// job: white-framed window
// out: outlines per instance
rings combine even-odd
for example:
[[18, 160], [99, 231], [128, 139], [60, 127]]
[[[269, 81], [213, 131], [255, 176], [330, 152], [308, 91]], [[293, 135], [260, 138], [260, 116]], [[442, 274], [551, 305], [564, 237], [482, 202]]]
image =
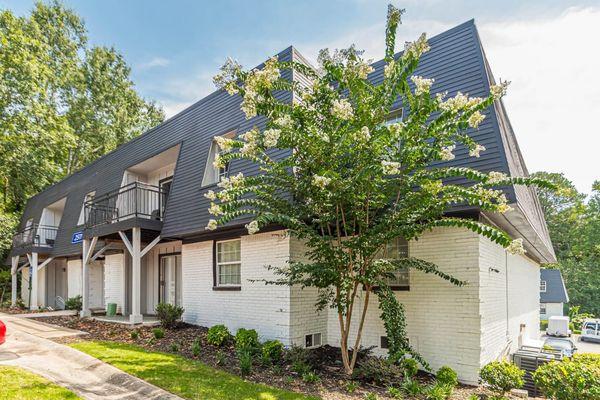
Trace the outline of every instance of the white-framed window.
[[545, 316], [546, 312], [546, 304], [544, 303], [540, 303], [540, 314], [544, 314]]
[[311, 348], [320, 347], [322, 344], [322, 340], [321, 333], [311, 333], [313, 334], [309, 334], [305, 335], [305, 347], [307, 348]]
[[544, 293], [546, 292], [547, 284], [546, 286], [546, 281], [542, 280], [540, 283], [540, 292]]
[[[387, 243], [385, 247], [379, 250], [376, 256], [378, 258], [391, 260], [395, 260], [409, 257], [409, 244], [406, 239], [399, 237]], [[389, 285], [392, 289], [409, 289], [409, 272], [408, 268], [402, 268], [393, 272], [394, 277], [386, 279]]]
[[393, 124], [398, 123], [403, 121], [403, 110], [404, 109], [400, 108], [399, 109], [393, 110], [388, 116], [384, 124], [385, 126], [389, 126]]
[[[208, 156], [203, 179], [202, 186], [205, 186], [218, 183], [225, 177], [229, 176], [229, 163], [227, 163], [222, 167], [216, 169], [213, 165], [217, 155], [227, 154], [221, 150], [215, 140], [213, 140]], [[231, 139], [235, 138], [235, 131], [222, 135], [225, 137]]]
[[220, 241], [216, 242], [216, 285], [222, 287], [239, 287], [241, 284], [241, 240], [239, 239]]
[[95, 195], [95, 191], [91, 191], [85, 195], [79, 217], [78, 221], [78, 225], [83, 225], [85, 222], [85, 204], [93, 199]]

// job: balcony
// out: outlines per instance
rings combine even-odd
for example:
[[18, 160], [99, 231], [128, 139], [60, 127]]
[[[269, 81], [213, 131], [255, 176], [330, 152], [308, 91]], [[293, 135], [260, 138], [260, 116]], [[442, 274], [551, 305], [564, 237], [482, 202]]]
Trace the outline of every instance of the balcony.
[[17, 250], [22, 250], [32, 248], [40, 248], [37, 250], [52, 249], [56, 236], [58, 228], [57, 226], [41, 225], [36, 223], [31, 225], [16, 233], [13, 237], [13, 248]]
[[133, 182], [118, 189], [93, 198], [85, 203], [85, 229], [88, 230], [89, 236], [100, 236], [137, 226], [147, 229], [159, 231], [162, 227], [162, 223], [168, 192], [162, 188], [141, 182]]

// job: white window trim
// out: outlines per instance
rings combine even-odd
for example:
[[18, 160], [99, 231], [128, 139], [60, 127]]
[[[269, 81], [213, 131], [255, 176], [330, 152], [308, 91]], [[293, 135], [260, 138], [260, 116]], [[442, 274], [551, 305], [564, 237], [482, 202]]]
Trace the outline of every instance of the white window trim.
[[540, 314], [545, 314], [543, 315], [547, 314], [547, 307], [546, 303], [540, 303]]
[[543, 279], [540, 283], [540, 292], [545, 293], [547, 290], [547, 282], [544, 280]]
[[[216, 140], [213, 140], [210, 146], [202, 182], [203, 187], [217, 184], [221, 181], [223, 177], [227, 177], [229, 174], [229, 166], [225, 167], [223, 173], [221, 173], [220, 168], [214, 168], [214, 161], [218, 154], [226, 154], [223, 152], [221, 152]], [[236, 135], [236, 130], [230, 131], [220, 136], [232, 139], [234, 139]]]
[[95, 190], [89, 192], [85, 194], [82, 205], [77, 225], [80, 226], [84, 224], [85, 222], [85, 204], [94, 197], [95, 197], [96, 192]]
[[[241, 239], [237, 238], [233, 239], [216, 241], [215, 246], [215, 251], [218, 253], [215, 255], [216, 265], [215, 271], [216, 277], [215, 282], [217, 287], [241, 287], [242, 276], [241, 272], [242, 266], [242, 252]], [[240, 257], [239, 261], [221, 262], [218, 261], [219, 257], [219, 244], [223, 243], [232, 242], [236, 241], [240, 243]], [[220, 281], [220, 267], [226, 265], [239, 265], [240, 284], [222, 284]]]

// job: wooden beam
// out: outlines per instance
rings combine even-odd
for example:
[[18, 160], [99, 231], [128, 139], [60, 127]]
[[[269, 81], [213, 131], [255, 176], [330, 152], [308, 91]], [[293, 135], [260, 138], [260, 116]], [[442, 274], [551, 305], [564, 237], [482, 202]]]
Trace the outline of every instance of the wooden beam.
[[23, 269], [24, 268], [28, 267], [30, 264], [30, 262], [27, 262], [25, 263], [21, 266], [17, 268], [17, 272]]
[[142, 257], [151, 250], [154, 246], [160, 242], [161, 238], [161, 236], [159, 235], [142, 250], [140, 254], [140, 258]]
[[43, 268], [55, 258], [53, 257], [49, 257], [49, 258], [45, 260], [40, 264], [38, 266], [38, 271], [42, 269]]
[[113, 247], [111, 243], [107, 244], [99, 250], [91, 257], [90, 261], [94, 261], [100, 256], [107, 250], [112, 247]]
[[93, 237], [91, 240], [89, 247], [84, 255], [84, 259], [83, 261], [86, 265], [90, 260], [91, 256], [97, 243], [98, 237]]
[[131, 243], [125, 234], [121, 231], [118, 232], [122, 240], [130, 254], [131, 255], [133, 256], [133, 248]]

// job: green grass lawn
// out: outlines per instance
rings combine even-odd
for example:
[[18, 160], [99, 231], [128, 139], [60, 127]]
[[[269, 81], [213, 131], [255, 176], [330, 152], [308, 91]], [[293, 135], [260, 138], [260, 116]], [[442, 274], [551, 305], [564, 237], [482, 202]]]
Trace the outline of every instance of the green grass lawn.
[[51, 383], [46, 379], [20, 368], [16, 367], [0, 366], [0, 400], [32, 400], [55, 399], [78, 399], [79, 397], [72, 392], [60, 386]]
[[315, 399], [300, 394], [246, 381], [237, 376], [210, 367], [202, 363], [172, 354], [148, 351], [140, 347], [121, 343], [93, 341], [73, 343], [72, 347], [110, 364], [130, 374], [187, 399], [242, 400], [298, 400]]

